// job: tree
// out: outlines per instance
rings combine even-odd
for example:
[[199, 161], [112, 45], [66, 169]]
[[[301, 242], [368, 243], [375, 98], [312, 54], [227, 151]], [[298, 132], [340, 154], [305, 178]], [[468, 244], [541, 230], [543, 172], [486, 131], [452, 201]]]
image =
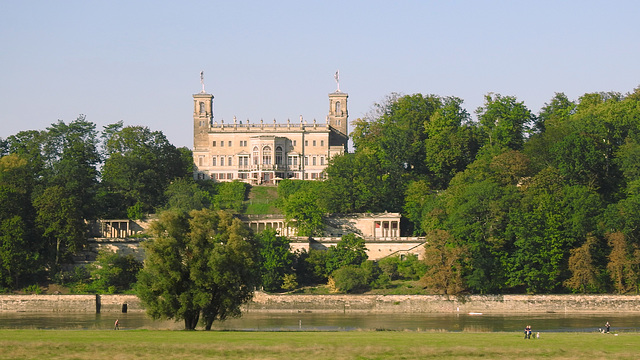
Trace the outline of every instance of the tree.
[[618, 232], [614, 233], [610, 233], [606, 235], [608, 243], [611, 249], [608, 259], [607, 269], [613, 283], [613, 287], [616, 292], [622, 294], [632, 292], [638, 293], [640, 284], [640, 248], [636, 244], [630, 243], [623, 233]]
[[33, 202], [36, 212], [36, 222], [37, 228], [41, 231], [42, 237], [45, 241], [45, 250], [51, 268], [57, 271], [64, 260], [68, 260], [69, 256], [81, 249], [86, 241], [85, 233], [86, 227], [76, 198], [67, 193], [65, 189], [60, 186], [53, 186], [46, 189], [40, 194], [36, 196]]
[[579, 247], [571, 249], [568, 264], [568, 268], [572, 275], [563, 283], [567, 288], [584, 293], [591, 292], [599, 292], [601, 289], [599, 272], [595, 263], [595, 254], [598, 239], [594, 235], [589, 235], [584, 243]]
[[191, 210], [200, 210], [204, 208], [209, 208], [211, 204], [211, 197], [209, 193], [201, 188], [192, 178], [179, 178], [171, 182], [167, 187], [165, 194], [166, 199], [167, 197], [165, 208], [187, 212]]
[[300, 191], [291, 195], [285, 200], [282, 207], [286, 220], [287, 226], [296, 226], [298, 236], [313, 236], [322, 234], [324, 228], [323, 217], [325, 211], [319, 206], [317, 195], [313, 192], [306, 192]]
[[464, 268], [467, 260], [468, 253], [466, 248], [456, 243], [453, 238], [447, 231], [440, 230], [436, 230], [427, 234], [424, 253], [424, 262], [426, 266], [426, 271], [421, 281], [426, 288], [439, 293], [455, 295], [463, 292], [466, 288], [463, 279]]
[[134, 256], [130, 254], [123, 256], [113, 252], [107, 251], [100, 251], [95, 262], [89, 265], [89, 270], [92, 280], [91, 289], [99, 293], [120, 293], [130, 289], [136, 282], [137, 274], [142, 268], [142, 262], [136, 260]]
[[425, 124], [425, 130], [427, 137], [424, 144], [425, 150], [425, 156], [424, 160], [429, 173], [430, 182], [437, 189], [445, 189], [450, 181], [456, 173], [464, 170], [475, 158], [478, 148], [476, 129], [470, 122], [469, 112], [462, 108], [462, 100], [455, 97], [443, 98], [442, 107], [438, 108], [432, 116], [429, 122]]
[[35, 253], [29, 251], [27, 236], [27, 229], [21, 217], [16, 215], [8, 219], [0, 219], [0, 288], [18, 288], [21, 276], [28, 274], [35, 264], [34, 258], [37, 257]]
[[139, 201], [143, 204], [143, 211], [150, 212], [162, 205], [164, 200], [164, 192], [173, 179], [192, 177], [184, 152], [172, 146], [161, 131], [150, 131], [147, 127], [135, 126], [122, 127], [122, 122], [106, 126], [103, 133], [104, 149], [106, 159], [102, 171], [102, 185], [106, 190], [102, 194], [109, 199], [115, 197], [115, 200], [105, 199], [104, 203], [121, 203], [120, 208], [111, 210], [119, 210], [118, 213], [110, 213], [109, 216], [125, 217], [127, 208], [133, 206]]
[[280, 291], [283, 287], [285, 276], [292, 273], [293, 255], [290, 250], [289, 241], [286, 237], [278, 236], [273, 228], [268, 228], [256, 235], [259, 246], [261, 275], [262, 279], [262, 285], [265, 291]]
[[522, 150], [526, 136], [529, 130], [535, 127], [536, 118], [524, 104], [523, 102], [518, 102], [516, 98], [512, 96], [503, 96], [499, 94], [487, 94], [485, 97], [485, 102], [483, 106], [479, 107], [476, 111], [479, 120], [481, 132], [485, 138], [487, 145], [505, 147], [516, 150]]
[[330, 275], [334, 271], [342, 267], [352, 265], [358, 266], [367, 260], [366, 248], [364, 240], [352, 233], [341, 236], [341, 240], [334, 246], [330, 247], [327, 251], [327, 271]]
[[330, 213], [352, 213], [384, 210], [384, 200], [380, 191], [383, 187], [382, 178], [383, 174], [379, 163], [374, 155], [364, 149], [354, 154], [345, 154], [333, 157], [325, 170], [327, 178], [322, 184], [322, 196], [320, 200], [322, 204]]
[[205, 329], [209, 331], [215, 319], [222, 321], [227, 318], [241, 316], [240, 306], [252, 298], [254, 289], [260, 282], [258, 267], [258, 250], [248, 227], [226, 211], [192, 210], [189, 214], [175, 211], [166, 211], [160, 214], [159, 220], [151, 224], [150, 231], [154, 238], [144, 243], [147, 258], [138, 279], [137, 292], [149, 315], [155, 319], [167, 319], [184, 320], [186, 330], [194, 330], [202, 316]]

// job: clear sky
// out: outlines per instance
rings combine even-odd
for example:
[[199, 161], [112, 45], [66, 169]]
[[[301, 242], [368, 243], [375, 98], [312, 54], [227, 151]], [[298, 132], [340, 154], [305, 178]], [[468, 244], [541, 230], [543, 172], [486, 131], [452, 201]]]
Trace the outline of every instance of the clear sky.
[[324, 121], [328, 108], [328, 94], [336, 89], [333, 73], [340, 69], [340, 90], [349, 93], [349, 119], [361, 117], [390, 92], [431, 94], [461, 97], [468, 112], [473, 113], [488, 92], [515, 96], [536, 113], [559, 91], [574, 100], [586, 92], [611, 91], [626, 93], [640, 85], [640, 4], [636, 1], [470, 1], [158, 1], [113, 0], [105, 1], [24, 1], [0, 0], [0, 137], [4, 138], [23, 130], [42, 130], [59, 119], [70, 122], [83, 113], [102, 130], [102, 126], [122, 120], [127, 125], [142, 125], [164, 132], [174, 145], [192, 147], [192, 94], [201, 91], [199, 73], [204, 70], [206, 91], [215, 95], [215, 119], [232, 121], [234, 115], [240, 120], [286, 122], [286, 118]]

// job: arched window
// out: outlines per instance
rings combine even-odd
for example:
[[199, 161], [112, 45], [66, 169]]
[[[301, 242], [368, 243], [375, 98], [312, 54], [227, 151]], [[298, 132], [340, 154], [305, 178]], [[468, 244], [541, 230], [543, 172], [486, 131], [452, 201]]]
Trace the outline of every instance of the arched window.
[[257, 146], [256, 145], [253, 149], [252, 157], [253, 159], [253, 165], [258, 165], [259, 163], [259, 150]]
[[199, 110], [200, 114], [204, 114], [205, 112], [205, 104], [204, 102], [200, 102], [199, 105]]
[[228, 161], [227, 165], [230, 166], [232, 166], [232, 156], [228, 156]]
[[336, 116], [342, 116], [341, 103], [342, 102], [337, 101], [335, 107]]
[[265, 165], [269, 165], [271, 164], [272, 150], [270, 146], [266, 146], [263, 148], [262, 155], [263, 160], [262, 164]]
[[216, 162], [217, 158], [218, 157], [214, 156], [212, 158], [212, 166], [216, 166]]
[[275, 161], [276, 165], [278, 165], [282, 164], [283, 157], [282, 147], [278, 146], [276, 149], [275, 155], [276, 157]]

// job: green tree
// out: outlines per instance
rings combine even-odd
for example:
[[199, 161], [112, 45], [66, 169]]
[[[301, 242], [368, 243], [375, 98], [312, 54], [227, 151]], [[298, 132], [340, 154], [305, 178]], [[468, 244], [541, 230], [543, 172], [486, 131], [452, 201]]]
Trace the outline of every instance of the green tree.
[[536, 118], [524, 104], [523, 102], [518, 102], [516, 98], [512, 96], [503, 96], [499, 94], [487, 94], [485, 97], [485, 102], [483, 106], [479, 107], [476, 111], [479, 121], [480, 129], [481, 133], [485, 139], [485, 143], [491, 146], [496, 146], [505, 147], [516, 150], [522, 150], [527, 133], [532, 129], [536, 127]]
[[50, 268], [57, 272], [61, 264], [68, 259], [72, 254], [81, 249], [86, 241], [86, 228], [77, 199], [70, 194], [63, 188], [59, 186], [53, 186], [45, 189], [41, 194], [36, 196], [33, 202], [36, 213], [36, 226], [40, 231], [45, 242], [44, 247], [45, 252]]
[[373, 211], [379, 211], [385, 208], [380, 190], [384, 186], [382, 180], [383, 173], [379, 163], [374, 155], [365, 150], [352, 154], [345, 154], [333, 157], [325, 170], [327, 178], [322, 185], [322, 195], [319, 199], [328, 212], [337, 213], [353, 213]]
[[450, 181], [456, 173], [464, 170], [475, 158], [478, 148], [478, 142], [475, 127], [471, 124], [468, 112], [462, 108], [462, 100], [455, 97], [443, 98], [442, 107], [438, 108], [431, 117], [430, 121], [425, 124], [426, 139], [424, 144], [425, 150], [425, 156], [424, 160], [429, 173], [430, 182], [435, 189], [445, 189]]
[[152, 212], [156, 207], [160, 207], [164, 201], [164, 192], [173, 179], [191, 177], [192, 173], [188, 172], [189, 166], [183, 152], [172, 146], [161, 131], [152, 131], [145, 127], [137, 126], [122, 127], [122, 122], [106, 126], [103, 134], [104, 150], [106, 159], [102, 171], [102, 185], [104, 189], [102, 195], [107, 198], [102, 201], [106, 204], [121, 203], [118, 209], [103, 209], [103, 215], [113, 217], [125, 217], [127, 208], [141, 201], [144, 212]]
[[129, 290], [136, 282], [138, 273], [142, 268], [142, 262], [136, 260], [134, 256], [130, 254], [123, 256], [110, 251], [100, 251], [95, 262], [89, 265], [89, 270], [91, 278], [91, 289], [99, 293], [120, 293]]
[[318, 204], [318, 195], [314, 192], [307, 192], [299, 191], [289, 196], [284, 202], [282, 209], [285, 216], [287, 225], [296, 227], [298, 236], [314, 236], [322, 234], [324, 228], [323, 217], [326, 211]]
[[293, 269], [293, 255], [290, 250], [289, 240], [285, 237], [277, 235], [275, 229], [268, 228], [256, 235], [259, 246], [261, 275], [263, 289], [270, 292], [282, 290], [284, 284], [285, 276], [291, 274]]
[[191, 178], [179, 178], [171, 182], [167, 187], [165, 192], [166, 202], [165, 208], [187, 212], [191, 210], [200, 210], [204, 208], [209, 208], [211, 204], [211, 197], [210, 193], [204, 190]]
[[27, 235], [27, 229], [21, 217], [16, 215], [11, 218], [5, 219], [0, 219], [0, 288], [10, 288], [14, 289], [20, 287], [20, 278], [24, 275], [30, 273], [32, 268], [35, 264], [35, 260], [36, 254], [29, 251]]
[[366, 248], [364, 239], [352, 233], [341, 236], [341, 240], [334, 246], [330, 247], [327, 251], [327, 272], [331, 273], [340, 268], [345, 266], [352, 265], [358, 266], [367, 260]]
[[144, 243], [147, 258], [138, 278], [137, 292], [149, 315], [155, 319], [169, 319], [184, 320], [185, 329], [192, 330], [196, 328], [198, 321], [202, 317], [205, 329], [209, 330], [215, 320], [241, 316], [240, 306], [252, 298], [254, 289], [260, 282], [258, 266], [258, 249], [247, 226], [227, 212], [204, 209], [191, 211], [188, 215], [182, 212], [166, 211], [160, 214], [159, 220], [151, 225], [150, 232], [155, 238]]

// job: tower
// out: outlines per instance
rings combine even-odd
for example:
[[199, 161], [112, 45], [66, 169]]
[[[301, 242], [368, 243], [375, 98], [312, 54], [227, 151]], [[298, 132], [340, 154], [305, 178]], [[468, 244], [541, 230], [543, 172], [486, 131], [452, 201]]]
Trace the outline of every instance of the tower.
[[213, 95], [202, 92], [193, 95], [194, 101], [194, 110], [193, 114], [194, 126], [194, 145], [193, 149], [194, 151], [208, 147], [208, 132], [213, 119]]
[[347, 102], [348, 94], [338, 91], [329, 94], [330, 108], [328, 118], [328, 124], [334, 129], [346, 136], [348, 135], [348, 117]]

